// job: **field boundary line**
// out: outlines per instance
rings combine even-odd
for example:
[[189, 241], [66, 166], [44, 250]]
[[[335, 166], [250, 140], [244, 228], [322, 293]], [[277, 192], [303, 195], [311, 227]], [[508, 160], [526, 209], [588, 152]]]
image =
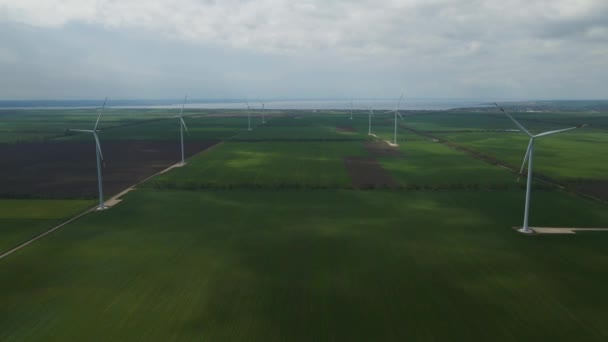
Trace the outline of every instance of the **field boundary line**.
[[[518, 168], [497, 158], [484, 153], [477, 150], [454, 143], [446, 139], [438, 137], [426, 131], [418, 130], [403, 124], [399, 124], [399, 127], [418, 135], [432, 140], [454, 150], [462, 152], [472, 157], [473, 158], [491, 165], [497, 166], [510, 171], [515, 174], [519, 174]], [[602, 199], [587, 193], [573, 188], [553, 178], [538, 172], [537, 171], [533, 178], [558, 188], [563, 191], [604, 204], [608, 203]]]
[[[70, 223], [75, 221], [80, 218], [89, 213], [96, 210], [99, 207], [96, 205], [95, 207], [88, 209], [81, 213], [58, 225], [36, 236], [5, 252], [0, 255], [0, 260], [5, 258], [24, 248], [38, 240], [52, 233]], [[112, 205], [106, 205], [109, 209], [121, 201], [120, 198], [129, 192], [136, 190], [137, 186], [149, 180], [154, 177], [166, 172], [174, 168], [184, 166], [179, 162], [178, 162], [142, 180], [113, 196], [105, 202]], [[219, 145], [223, 144], [223, 140], [216, 144], [198, 153], [193, 155], [188, 159], [205, 152]]]
[[17, 246], [0, 255], [0, 260], [11, 255], [12, 254], [26, 247], [36, 241], [50, 234], [68, 224], [78, 219], [92, 211], [96, 210], [97, 206], [91, 208], [64, 222], [44, 232], [25, 242], [24, 242]]

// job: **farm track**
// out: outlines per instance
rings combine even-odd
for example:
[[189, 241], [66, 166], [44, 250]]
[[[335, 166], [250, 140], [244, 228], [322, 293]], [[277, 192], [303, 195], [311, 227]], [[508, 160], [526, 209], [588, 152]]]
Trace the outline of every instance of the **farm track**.
[[24, 242], [17, 246], [3, 253], [0, 250], [0, 260], [1, 260], [7, 257], [24, 248], [38, 240], [58, 230], [68, 224], [77, 220], [90, 212], [95, 211], [97, 207], [91, 208], [64, 222], [40, 234], [25, 242]]
[[[85, 211], [56, 226], [5, 252], [0, 251], [0, 260], [11, 255], [38, 240], [58, 230], [68, 224], [77, 220], [87, 214], [96, 210], [98, 206], [96, 206]], [[142, 184], [158, 175], [165, 173], [177, 167], [184, 166], [180, 163], [176, 163], [148, 177], [125, 189], [105, 202], [107, 207], [111, 208], [112, 206], [116, 205], [121, 201], [121, 197], [125, 195], [129, 192], [135, 190], [138, 185]], [[209, 151], [222, 144], [224, 142], [220, 142], [197, 153], [198, 154]]]
[[[451, 142], [443, 138], [433, 135], [432, 132], [419, 130], [412, 128], [401, 123], [399, 127], [418, 135], [435, 141], [455, 150], [463, 152], [477, 159], [496, 166], [507, 169], [515, 174], [519, 174], [519, 168], [502, 160], [473, 149]], [[604, 203], [608, 203], [608, 189], [605, 191], [598, 191], [593, 187], [576, 186], [569, 182], [563, 182], [536, 171], [535, 172], [534, 178], [553, 186], [557, 187], [573, 194], [587, 198]], [[524, 174], [526, 170], [524, 169]]]
[[[93, 211], [97, 210], [98, 205], [94, 205], [96, 206], [83, 212], [60, 224], [44, 232], [1, 254], [0, 255], [0, 260], [26, 247], [61, 228], [68, 224], [73, 222]], [[183, 166], [179, 163], [170, 166], [163, 170], [154, 174], [147, 178], [142, 180], [122, 191], [105, 202], [106, 207], [110, 208], [121, 202], [120, 198], [136, 188], [135, 187], [158, 175], [166, 172], [177, 167]]]

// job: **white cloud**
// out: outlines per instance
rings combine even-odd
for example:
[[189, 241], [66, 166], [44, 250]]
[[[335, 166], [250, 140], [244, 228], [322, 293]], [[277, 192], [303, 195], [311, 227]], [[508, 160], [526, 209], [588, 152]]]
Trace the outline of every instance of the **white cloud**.
[[19, 61], [19, 57], [17, 52], [11, 49], [6, 47], [0, 46], [0, 63], [5, 64], [14, 64], [18, 62]]
[[[75, 80], [84, 70], [107, 76], [107, 84], [133, 84], [144, 89], [146, 85], [165, 79], [173, 80], [173, 87], [182, 80], [198, 83], [188, 72], [193, 68], [206, 73], [210, 82], [231, 89], [239, 82], [254, 84], [257, 78], [270, 91], [287, 89], [275, 83], [282, 81], [288, 82], [297, 77], [303, 82], [289, 86], [305, 91], [316, 91], [313, 96], [340, 95], [336, 88], [353, 93], [355, 87], [361, 87], [360, 93], [365, 94], [368, 89], [378, 89], [377, 96], [401, 86], [416, 90], [418, 96], [442, 96], [488, 94], [506, 89], [516, 96], [567, 97], [569, 84], [582, 84], [576, 79], [585, 79], [594, 95], [608, 92], [602, 85], [608, 76], [608, 1], [602, 0], [306, 0], [297, 1], [279, 0], [0, 0], [0, 24], [18, 23], [44, 30], [61, 42], [65, 54], [78, 50], [80, 58], [61, 59], [61, 51], [52, 44], [40, 44], [35, 34], [30, 34], [22, 41], [13, 41], [13, 47], [29, 46], [28, 63], [44, 70], [65, 70]], [[154, 57], [153, 45], [166, 43], [197, 49], [217, 48], [215, 58], [206, 53], [194, 56], [185, 64], [175, 56]], [[99, 35], [98, 29], [135, 44], [117, 47], [115, 42], [96, 43]], [[0, 53], [0, 68], [9, 61], [16, 63], [14, 50], [7, 45]], [[84, 28], [96, 31], [90, 37], [66, 38], [65, 33]], [[558, 84], [560, 88], [552, 93], [542, 93], [544, 83]], [[56, 58], [50, 60], [39, 45], [44, 45]], [[358, 77], [370, 84], [366, 89], [355, 82]], [[220, 54], [224, 50], [235, 59], [226, 61]], [[153, 40], [152, 45], [137, 40], [141, 34], [143, 40]], [[147, 52], [138, 51], [140, 44], [147, 46]], [[266, 58], [268, 62], [258, 62], [256, 55]], [[61, 76], [53, 76], [53, 82], [60, 82]], [[87, 46], [85, 53], [79, 50], [83, 44]], [[224, 66], [212, 68], [213, 63]], [[25, 64], [20, 70], [29, 70]]]
[[[219, 1], [175, 0], [0, 0], [0, 6], [3, 19], [32, 25], [56, 27], [73, 22], [96, 24], [116, 29], [125, 28], [143, 29], [164, 36], [199, 42], [224, 44], [232, 47], [279, 53], [299, 53], [303, 51], [332, 49], [363, 53], [367, 51], [403, 54], [413, 51], [430, 51], [459, 47], [463, 42], [470, 47], [483, 41], [507, 39], [527, 39], [535, 35], [544, 23], [583, 19], [607, 8], [604, 0], [514, 0], [510, 1], [426, 0], [384, 1], [360, 0], [356, 1], [326, 0], [291, 1], [287, 0], [225, 0]], [[607, 25], [590, 30], [589, 36], [603, 35]]]

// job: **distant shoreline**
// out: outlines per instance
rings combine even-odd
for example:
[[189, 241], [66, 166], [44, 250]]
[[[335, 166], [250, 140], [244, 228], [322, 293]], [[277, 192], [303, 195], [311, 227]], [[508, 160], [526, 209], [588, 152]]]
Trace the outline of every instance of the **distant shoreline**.
[[[535, 112], [575, 111], [576, 112], [608, 112], [608, 100], [522, 100], [516, 101], [510, 100], [508, 101], [499, 101], [501, 105], [512, 110]], [[253, 110], [260, 110], [263, 103], [264, 109], [273, 110], [351, 110], [351, 99], [256, 99], [248, 102]], [[485, 99], [430, 99], [408, 99], [403, 101], [400, 109], [406, 111], [481, 110], [488, 109], [493, 106], [493, 100]], [[98, 100], [23, 100], [11, 101], [5, 100], [0, 102], [0, 110], [63, 110], [94, 109], [100, 107], [102, 102]], [[109, 100], [108, 107], [116, 109], [146, 109], [173, 110], [181, 106], [181, 100], [164, 100]], [[236, 110], [248, 108], [244, 100], [235, 99], [205, 100], [193, 99], [186, 104], [186, 109]], [[367, 110], [371, 107], [375, 110], [394, 110], [397, 101], [393, 99], [353, 99], [352, 110]]]

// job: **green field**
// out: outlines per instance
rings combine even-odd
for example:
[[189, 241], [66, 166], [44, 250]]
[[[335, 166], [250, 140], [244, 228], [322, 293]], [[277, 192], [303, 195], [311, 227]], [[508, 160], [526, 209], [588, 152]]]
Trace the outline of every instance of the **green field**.
[[[253, 131], [248, 131], [245, 111], [188, 110], [185, 119], [191, 131], [186, 140], [222, 140], [220, 144], [189, 159], [187, 164], [151, 179], [110, 210], [88, 214], [0, 261], [0, 341], [144, 340], [225, 341], [599, 341], [608, 340], [608, 296], [604, 290], [608, 277], [608, 233], [598, 232], [569, 235], [521, 235], [511, 228], [522, 224], [524, 193], [513, 172], [473, 156], [481, 152], [518, 168], [528, 140], [521, 133], [505, 131], [514, 128], [512, 122], [495, 113], [451, 112], [407, 112], [399, 124], [398, 148], [391, 150], [381, 140], [393, 140], [393, 116], [379, 112], [373, 119], [373, 138], [367, 135], [368, 115], [359, 110], [351, 121], [347, 112], [273, 111], [264, 125], [258, 112], [253, 112]], [[573, 113], [513, 113], [536, 133], [583, 121], [597, 125], [538, 140], [535, 163], [537, 171], [560, 180], [607, 181], [607, 114]], [[92, 201], [0, 199], [0, 251], [6, 250], [93, 206]], [[65, 128], [91, 126], [96, 114], [90, 110], [0, 111], [0, 144], [39, 141], [79, 141], [90, 137], [65, 134]], [[601, 201], [587, 199], [551, 185], [533, 188], [530, 222], [532, 226], [608, 228], [608, 205]], [[110, 110], [102, 122], [101, 143], [116, 140], [179, 140], [179, 126], [166, 110]], [[345, 159], [355, 157], [376, 160], [375, 166], [401, 184], [393, 189], [357, 190]], [[434, 140], [432, 136], [469, 149], [468, 153]], [[392, 152], [387, 154], [369, 149], [374, 141]]]
[[236, 142], [227, 142], [189, 160], [189, 166], [157, 177], [149, 182], [149, 186], [157, 188], [169, 188], [186, 189], [239, 187], [258, 188], [262, 187], [281, 188], [338, 188], [350, 187], [351, 182], [344, 165], [343, 158], [366, 155], [362, 142], [337, 142], [331, 143], [294, 141], [292, 142], [256, 142], [252, 143]]
[[[125, 203], [111, 210], [93, 214], [0, 263], [0, 278], [11, 279], [0, 284], [0, 337], [3, 341], [40, 340], [80, 340], [92, 337], [101, 340], [197, 340], [248, 341], [405, 340], [600, 340], [608, 338], [608, 297], [605, 293], [608, 235], [595, 234], [549, 237], [526, 237], [513, 232], [509, 227], [519, 223], [521, 198], [520, 192], [252, 191], [173, 192], [141, 191], [128, 195]], [[608, 213], [604, 206], [559, 193], [538, 193], [533, 220], [536, 224], [593, 226], [608, 223]]]
[[0, 254], [24, 242], [81, 212], [92, 207], [94, 202], [83, 200], [14, 200], [0, 199]]
[[400, 143], [399, 149], [403, 152], [403, 158], [381, 158], [380, 160], [385, 169], [389, 170], [404, 186], [414, 185], [432, 188], [453, 188], [460, 187], [469, 188], [473, 187], [486, 188], [507, 188], [515, 185], [516, 177], [509, 171], [470, 157], [463, 152], [457, 151], [439, 143], [426, 140], [427, 141], [407, 141]]
[[[566, 180], [586, 179], [597, 180], [608, 180], [608, 160], [604, 157], [608, 155], [608, 132], [588, 129], [582, 129], [577, 131], [567, 132], [560, 134], [536, 139], [535, 148], [535, 170], [554, 178]], [[520, 167], [529, 141], [526, 135], [519, 133], [454, 133], [452, 134], [440, 134], [439, 136], [457, 144], [468, 147], [505, 161], [514, 166]]]

